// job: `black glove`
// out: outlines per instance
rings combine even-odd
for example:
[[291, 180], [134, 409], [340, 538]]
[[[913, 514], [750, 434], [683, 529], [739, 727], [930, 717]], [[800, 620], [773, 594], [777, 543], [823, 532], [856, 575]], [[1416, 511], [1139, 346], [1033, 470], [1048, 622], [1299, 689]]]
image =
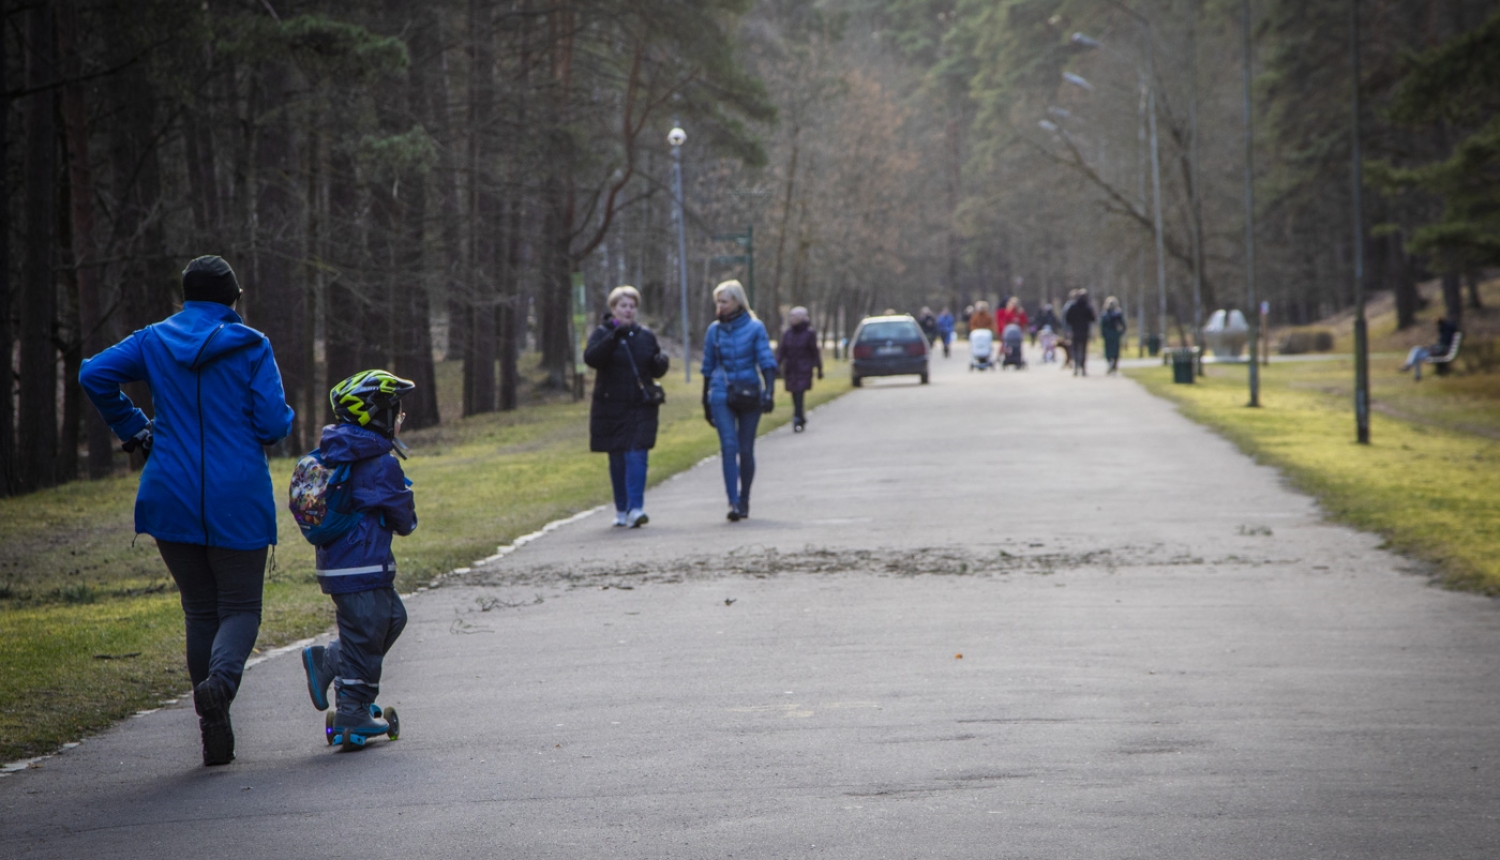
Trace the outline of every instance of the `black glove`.
[[144, 461], [148, 461], [153, 447], [153, 424], [150, 422], [131, 438], [122, 442], [122, 451], [129, 453], [140, 450]]
[[629, 327], [620, 325], [612, 320], [611, 325], [613, 328], [612, 334], [617, 339], [623, 339], [629, 335]]
[[772, 391], [768, 389], [763, 392], [761, 400], [761, 410], [762, 414], [769, 414], [773, 412], [775, 403], [774, 399], [774, 395]]
[[708, 376], [703, 377], [702, 404], [704, 411], [704, 416], [707, 423], [712, 427], [716, 426], [709, 400], [710, 380]]
[[816, 369], [816, 375], [818, 380], [822, 380], [824, 378], [824, 374], [821, 366]]

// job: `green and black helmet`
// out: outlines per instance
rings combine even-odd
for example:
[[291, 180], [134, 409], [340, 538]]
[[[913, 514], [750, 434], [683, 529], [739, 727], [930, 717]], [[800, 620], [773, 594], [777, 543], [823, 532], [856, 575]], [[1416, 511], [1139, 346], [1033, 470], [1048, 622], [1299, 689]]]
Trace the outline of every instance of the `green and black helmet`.
[[389, 438], [394, 436], [401, 411], [400, 399], [404, 394], [415, 389], [415, 383], [380, 369], [374, 369], [357, 373], [335, 386], [330, 393], [330, 403], [336, 419], [341, 422], [354, 424], [374, 430]]

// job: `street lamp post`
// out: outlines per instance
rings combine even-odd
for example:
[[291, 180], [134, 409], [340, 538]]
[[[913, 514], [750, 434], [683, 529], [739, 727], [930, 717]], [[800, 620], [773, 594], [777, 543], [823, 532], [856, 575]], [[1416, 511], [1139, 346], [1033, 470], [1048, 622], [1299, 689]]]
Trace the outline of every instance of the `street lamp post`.
[[1354, 267], [1355, 313], [1354, 328], [1355, 392], [1355, 407], [1358, 444], [1370, 444], [1367, 324], [1366, 320], [1363, 275], [1363, 225], [1361, 192], [1362, 172], [1360, 129], [1360, 84], [1361, 80], [1359, 46], [1359, 0], [1351, 0], [1351, 56], [1353, 80], [1352, 98], [1351, 154], [1353, 179]]
[[1256, 297], [1253, 176], [1253, 127], [1251, 73], [1251, 32], [1249, 0], [1242, 0], [1242, 41], [1243, 57], [1245, 137], [1245, 219], [1247, 314], [1250, 328], [1249, 349], [1249, 407], [1259, 407], [1259, 364], [1257, 358], [1260, 334], [1260, 318]]
[[673, 166], [674, 217], [677, 230], [681, 304], [682, 336], [684, 351], [684, 370], [686, 382], [691, 382], [691, 351], [688, 288], [688, 277], [685, 242], [685, 222], [683, 204], [681, 148], [686, 139], [686, 133], [675, 123], [667, 138], [672, 148]]

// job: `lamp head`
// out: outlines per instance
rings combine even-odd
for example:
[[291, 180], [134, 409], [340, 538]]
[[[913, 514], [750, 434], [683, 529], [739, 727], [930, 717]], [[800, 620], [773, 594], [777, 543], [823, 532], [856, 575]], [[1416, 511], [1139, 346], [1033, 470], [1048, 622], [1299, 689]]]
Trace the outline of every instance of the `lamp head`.
[[682, 128], [678, 127], [674, 127], [669, 132], [667, 138], [668, 142], [674, 147], [679, 147], [686, 141], [686, 135]]

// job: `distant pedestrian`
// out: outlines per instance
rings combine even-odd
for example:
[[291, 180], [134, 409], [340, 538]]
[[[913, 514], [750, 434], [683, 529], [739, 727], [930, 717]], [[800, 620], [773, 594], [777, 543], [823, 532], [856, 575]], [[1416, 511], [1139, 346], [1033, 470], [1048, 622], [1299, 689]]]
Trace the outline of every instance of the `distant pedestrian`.
[[786, 388], [791, 395], [794, 409], [793, 426], [794, 432], [802, 432], [806, 425], [804, 402], [806, 392], [811, 389], [814, 371], [818, 379], [824, 378], [818, 335], [810, 326], [810, 317], [807, 309], [801, 306], [792, 308], [788, 315], [789, 326], [779, 339], [776, 356]]
[[309, 646], [300, 653], [313, 707], [326, 712], [330, 684], [336, 689], [328, 740], [347, 751], [363, 747], [369, 737], [392, 734], [395, 718], [376, 705], [385, 659], [407, 624], [407, 613], [395, 588], [396, 558], [391, 547], [394, 535], [409, 536], [418, 526], [413, 494], [398, 459], [405, 449], [398, 436], [405, 418], [400, 399], [415, 388], [414, 383], [377, 368], [357, 373], [335, 386], [328, 397], [337, 423], [323, 427], [319, 447], [324, 463], [331, 468], [347, 464], [352, 511], [360, 515], [350, 530], [316, 549], [316, 575], [322, 590], [335, 604], [338, 637], [327, 646]]
[[614, 526], [636, 528], [650, 522], [643, 506], [650, 452], [656, 441], [661, 388], [653, 382], [669, 371], [669, 359], [661, 350], [653, 332], [637, 323], [641, 295], [633, 286], [617, 286], [608, 296], [609, 314], [590, 336], [584, 355], [585, 364], [597, 370], [590, 412], [590, 451], [607, 453], [615, 507]]
[[743, 288], [738, 280], [721, 282], [713, 291], [716, 309], [716, 320], [705, 333], [701, 373], [704, 379], [703, 403], [706, 421], [717, 429], [720, 441], [723, 476], [729, 504], [727, 519], [735, 522], [749, 515], [750, 492], [755, 472], [754, 445], [760, 415], [771, 411], [774, 404], [774, 384], [777, 362], [770, 348], [767, 330], [750, 308]]
[[996, 313], [996, 324], [1003, 337], [1004, 329], [1011, 324], [1015, 324], [1023, 331], [1029, 326], [1029, 319], [1019, 299], [1013, 296], [1008, 300], [1003, 308]]
[[1100, 332], [1103, 340], [1105, 357], [1109, 364], [1107, 374], [1117, 374], [1121, 342], [1127, 328], [1127, 322], [1117, 297], [1111, 296], [1106, 298], [1102, 314], [1099, 321]]
[[1075, 376], [1087, 376], [1086, 366], [1088, 342], [1091, 327], [1098, 317], [1091, 303], [1086, 289], [1079, 289], [1075, 297], [1069, 305], [1064, 316], [1072, 335], [1070, 353]]
[[996, 327], [996, 320], [991, 312], [988, 302], [982, 300], [975, 303], [973, 311], [968, 320], [970, 338], [974, 332], [980, 330], [989, 330], [997, 340], [1001, 331]]
[[950, 357], [951, 344], [954, 338], [955, 330], [955, 320], [951, 311], [946, 306], [939, 315], [936, 320], [943, 346], [943, 354], [945, 358]]
[[[141, 330], [83, 363], [78, 381], [113, 432], [131, 449], [149, 457], [141, 473], [135, 509], [136, 532], [151, 535], [179, 590], [186, 625], [186, 660], [199, 721], [204, 765], [225, 765], [235, 758], [230, 708], [258, 634], [268, 547], [277, 543], [276, 502], [264, 448], [288, 436], [294, 418], [268, 338], [244, 324], [234, 309], [242, 290], [230, 265], [218, 256], [193, 259], [182, 272], [184, 306], [179, 313]], [[146, 381], [154, 404], [154, 419], [148, 419], [121, 390], [122, 384]]]
[[1414, 381], [1420, 381], [1422, 376], [1421, 365], [1435, 355], [1446, 355], [1452, 347], [1453, 342], [1459, 331], [1457, 326], [1444, 317], [1440, 317], [1436, 323], [1439, 340], [1433, 345], [1414, 347], [1410, 352], [1406, 361], [1397, 369], [1401, 372], [1414, 370]]
[[924, 336], [927, 340], [930, 348], [935, 343], [939, 335], [937, 319], [929, 307], [923, 306], [917, 316], [917, 320]]
[[1056, 351], [1058, 344], [1058, 339], [1051, 325], [1042, 325], [1038, 343], [1042, 351], [1042, 363], [1050, 363], [1056, 361]]
[[1048, 302], [1043, 304], [1039, 313], [1034, 321], [1033, 330], [1033, 342], [1036, 343], [1036, 338], [1045, 327], [1050, 327], [1054, 334], [1062, 328], [1062, 322], [1055, 311], [1052, 303]]

